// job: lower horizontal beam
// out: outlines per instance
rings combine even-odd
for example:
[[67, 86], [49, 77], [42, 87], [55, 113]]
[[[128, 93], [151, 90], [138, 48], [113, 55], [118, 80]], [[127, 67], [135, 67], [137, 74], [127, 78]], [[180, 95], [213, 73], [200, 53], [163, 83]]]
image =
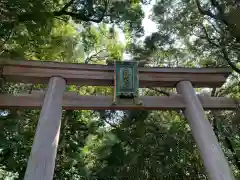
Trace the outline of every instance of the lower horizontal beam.
[[[181, 95], [173, 95], [168, 97], [166, 96], [146, 96], [140, 97], [141, 101], [142, 101], [142, 105], [133, 105], [128, 102], [123, 100], [120, 105], [112, 105], [112, 96], [81, 96], [74, 93], [65, 93], [63, 101], [63, 109], [68, 110], [102, 110], [106, 109], [111, 110], [181, 110], [185, 108], [185, 104], [183, 99]], [[25, 108], [36, 109], [41, 108], [44, 98], [44, 92], [39, 93], [16, 95], [4, 94], [0, 95], [0, 108]], [[222, 97], [216, 97], [198, 96], [202, 105], [205, 110], [236, 110], [236, 101], [228, 98]]]

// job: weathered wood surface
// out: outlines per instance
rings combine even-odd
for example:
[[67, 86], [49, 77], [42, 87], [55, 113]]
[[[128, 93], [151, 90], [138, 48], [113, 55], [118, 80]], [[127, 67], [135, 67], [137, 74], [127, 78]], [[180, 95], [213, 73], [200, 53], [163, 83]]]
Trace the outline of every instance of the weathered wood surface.
[[[65, 93], [63, 100], [63, 109], [74, 110], [81, 109], [88, 110], [99, 110], [103, 109], [122, 110], [127, 110], [125, 109], [134, 110], [148, 109], [151, 110], [180, 110], [185, 108], [185, 104], [183, 99], [181, 95], [173, 95], [169, 97], [165, 96], [150, 96], [140, 97], [143, 103], [143, 106], [132, 105], [127, 102], [122, 102], [122, 105], [112, 105], [112, 96], [80, 96], [75, 93]], [[44, 92], [37, 92], [39, 93], [28, 94], [14, 95], [16, 96], [4, 94], [0, 94], [0, 108], [31, 108], [36, 109], [41, 107], [43, 103], [44, 96]], [[228, 98], [222, 97], [213, 97], [201, 96], [199, 95], [198, 97], [204, 109], [209, 110], [213, 109], [218, 110], [222, 110], [226, 109], [231, 110], [236, 110], [236, 101]]]
[[[51, 68], [60, 69], [77, 70], [81, 70], [102, 71], [113, 71], [114, 67], [111, 65], [107, 65], [89, 64], [69, 63], [53, 61], [42, 61], [30, 60], [26, 61], [26, 60], [23, 61], [7, 59], [0, 58], [0, 66], [12, 66], [42, 68]], [[185, 72], [194, 73], [204, 73], [202, 74], [209, 73], [213, 74], [218, 73], [226, 73], [226, 75], [230, 75], [228, 74], [231, 73], [231, 69], [227, 68], [174, 68], [146, 67], [139, 67], [139, 71], [142, 72], [156, 72], [177, 73], [187, 73]]]
[[[52, 180], [54, 171], [56, 154], [57, 152], [57, 148], [59, 139], [61, 122], [62, 114], [62, 106], [63, 96], [66, 84], [65, 80], [61, 78], [57, 77], [52, 77], [49, 82], [48, 89], [44, 99], [44, 103], [41, 111], [34, 140], [25, 175], [24, 180]], [[22, 101], [22, 105], [26, 102]]]
[[2, 73], [3, 73], [3, 67], [0, 63], [0, 87], [1, 87], [4, 81]]
[[210, 180], [234, 180], [233, 175], [230, 168], [227, 160], [224, 155], [215, 135], [211, 125], [205, 114], [202, 106], [190, 82], [184, 81], [177, 84], [177, 90], [179, 94], [181, 94], [185, 102], [186, 107], [184, 111], [185, 116], [188, 120], [193, 136], [200, 151], [200, 154], [203, 160], [204, 165], [208, 174]]
[[[114, 67], [105, 65], [72, 64], [56, 62], [36, 61], [14, 61], [6, 59], [0, 59], [0, 64], [4, 66], [2, 74], [7, 81], [15, 82], [36, 83], [47, 83], [49, 78], [53, 76], [60, 76], [67, 80], [67, 84], [71, 84], [91, 86], [113, 86], [113, 77]], [[231, 70], [227, 68], [147, 68], [139, 67], [140, 87], [174, 87], [178, 82], [186, 80], [191, 81], [194, 87], [218, 87], [222, 85], [225, 81], [228, 76], [231, 72]]]
[[3, 68], [4, 66], [0, 64], [0, 74], [2, 74], [3, 70]]

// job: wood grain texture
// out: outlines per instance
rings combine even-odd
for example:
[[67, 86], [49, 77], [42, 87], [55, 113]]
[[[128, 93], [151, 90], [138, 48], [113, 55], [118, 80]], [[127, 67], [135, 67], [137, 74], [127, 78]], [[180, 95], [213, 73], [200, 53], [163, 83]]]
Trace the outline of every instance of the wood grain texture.
[[[2, 74], [7, 81], [15, 82], [32, 83], [48, 83], [48, 79], [53, 76], [60, 76], [64, 78], [67, 82], [67, 84], [83, 85], [88, 86], [113, 86], [114, 76], [114, 70], [113, 66], [99, 65], [73, 64], [55, 62], [37, 61], [6, 61], [0, 61], [0, 64], [4, 65], [3, 72]], [[226, 78], [231, 73], [231, 69], [219, 68], [152, 68], [143, 68], [139, 68], [139, 73], [140, 87], [175, 87], [177, 83], [186, 80], [191, 82], [194, 87], [219, 87], [225, 82]]]
[[179, 94], [181, 94], [184, 100], [186, 108], [185, 107], [184, 113], [189, 123], [193, 136], [200, 151], [200, 154], [203, 160], [203, 163], [210, 179], [213, 180], [234, 180], [233, 175], [229, 166], [227, 159], [226, 159], [222, 150], [218, 142], [211, 125], [204, 112], [204, 110], [197, 96], [195, 91], [190, 82], [184, 81], [177, 84], [177, 90]]
[[4, 81], [2, 73], [3, 73], [3, 68], [4, 66], [0, 64], [0, 87], [1, 87]]
[[[36, 132], [30, 156], [29, 158], [24, 180], [52, 180], [54, 171], [56, 154], [57, 152], [57, 148], [59, 139], [61, 122], [62, 114], [62, 106], [63, 96], [65, 89], [66, 84], [65, 80], [59, 77], [52, 77], [49, 82], [48, 89], [44, 99], [43, 97], [40, 99], [44, 100], [38, 123]], [[23, 105], [26, 102], [22, 101]]]
[[2, 65], [0, 65], [0, 75], [2, 75], [3, 69], [4, 66]]
[[[183, 99], [181, 95], [173, 95], [169, 97], [165, 96], [159, 96], [157, 97], [153, 96], [149, 96], [141, 97], [143, 104], [142, 106], [131, 105], [130, 103], [123, 101], [121, 105], [112, 105], [112, 96], [80, 96], [75, 93], [65, 93], [63, 100], [63, 109], [72, 110], [101, 110], [105, 109], [118, 110], [127, 110], [125, 109], [134, 110], [148, 109], [151, 110], [178, 110], [185, 109], [185, 104]], [[42, 107], [44, 96], [44, 92], [38, 92], [32, 94], [10, 95], [5, 94], [5, 95], [0, 94], [0, 108], [26, 108], [37, 109]], [[213, 97], [201, 96], [199, 95], [198, 97], [202, 105], [205, 110], [222, 110], [226, 109], [231, 110], [236, 110], [236, 101], [228, 98], [222, 97]]]
[[[115, 68], [111, 65], [104, 65], [90, 64], [70, 63], [61, 62], [53, 61], [39, 61], [33, 60], [23, 61], [7, 59], [0, 58], [0, 65], [7, 66], [29, 67], [36, 68], [43, 68], [58, 69], [77, 70], [81, 70], [102, 71], [108, 71], [112, 72]], [[178, 68], [148, 67], [139, 67], [139, 71], [142, 72], [150, 72], [157, 73], [155, 72], [168, 73], [204, 73], [202, 74], [208, 73], [213, 74], [217, 73], [229, 75], [232, 71], [231, 69], [227, 68]]]

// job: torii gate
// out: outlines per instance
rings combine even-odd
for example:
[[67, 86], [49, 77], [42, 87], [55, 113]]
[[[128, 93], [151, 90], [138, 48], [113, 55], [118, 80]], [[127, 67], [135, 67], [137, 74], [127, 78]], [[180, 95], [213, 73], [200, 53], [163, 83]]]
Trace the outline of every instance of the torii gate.
[[14, 95], [4, 94], [0, 94], [0, 108], [10, 108], [14, 107], [21, 108], [42, 108], [34, 140], [25, 175], [25, 180], [52, 180], [54, 171], [56, 155], [60, 131], [62, 109], [76, 109], [80, 110], [87, 109], [91, 110], [95, 109], [136, 110], [148, 109], [155, 110], [183, 110], [188, 121], [208, 175], [211, 180], [233, 180], [234, 178], [228, 163], [223, 153], [211, 126], [204, 113], [204, 109], [236, 109], [238, 101], [222, 97], [209, 97], [197, 95], [193, 87], [208, 87], [212, 88], [219, 87], [224, 83], [231, 72], [231, 69], [221, 68], [149, 68], [139, 67], [139, 82], [140, 87], [176, 87], [178, 94], [167, 97], [163, 96], [158, 97], [150, 96], [140, 97], [143, 105], [125, 104], [120, 104], [112, 105], [112, 96], [81, 96], [74, 93], [64, 92], [67, 84], [98, 86], [113, 86], [114, 78], [114, 67], [105, 65], [70, 64], [66, 63], [39, 61], [14, 61], [7, 59], [0, 59], [0, 74], [5, 81], [14, 82], [48, 84], [48, 88], [46, 93], [40, 92], [29, 94]]

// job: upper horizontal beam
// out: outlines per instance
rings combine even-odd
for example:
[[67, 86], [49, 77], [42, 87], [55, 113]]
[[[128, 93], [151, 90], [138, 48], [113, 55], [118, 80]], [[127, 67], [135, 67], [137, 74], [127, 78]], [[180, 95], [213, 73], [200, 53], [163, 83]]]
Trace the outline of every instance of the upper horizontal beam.
[[[145, 96], [140, 98], [143, 104], [141, 105], [133, 105], [125, 101], [121, 102], [121, 105], [112, 105], [112, 96], [80, 96], [74, 93], [65, 93], [63, 100], [63, 109], [70, 110], [106, 110], [104, 109], [111, 110], [181, 110], [185, 109], [185, 104], [183, 99], [181, 95], [173, 95], [168, 97], [166, 96]], [[18, 95], [2, 94], [0, 96], [0, 108], [33, 108], [31, 109], [41, 108], [44, 100], [44, 92], [38, 93]], [[236, 110], [236, 101], [228, 98], [222, 97], [214, 97], [198, 96], [202, 105], [205, 110]]]
[[[0, 66], [3, 66], [3, 70], [2, 74], [6, 81], [16, 82], [35, 83], [48, 83], [49, 78], [53, 76], [60, 76], [66, 79], [67, 83], [69, 84], [97, 86], [113, 86], [113, 77], [114, 67], [106, 65], [98, 65], [76, 64], [62, 63], [58, 62], [36, 61], [14, 61], [7, 59], [0, 59]], [[220, 87], [225, 81], [228, 76], [231, 72], [231, 69], [225, 68], [155, 68], [139, 67], [139, 73], [140, 87], [174, 87], [178, 82], [186, 80], [190, 81], [194, 87]]]
[[[100, 71], [108, 71], [112, 72], [115, 68], [111, 65], [88, 64], [73, 63], [69, 63], [53, 61], [47, 61], [29, 60], [25, 60], [23, 61], [7, 59], [0, 58], [0, 64], [3, 66], [17, 66], [22, 67], [43, 68], [51, 68], [58, 69], [79, 70], [88, 70], [95, 71], [93, 70]], [[148, 67], [140, 67], [138, 68], [140, 72], [147, 72], [176, 73], [206, 73], [215, 74], [217, 73], [224, 74], [227, 76], [232, 72], [231, 69], [227, 68], [178, 68]]]

